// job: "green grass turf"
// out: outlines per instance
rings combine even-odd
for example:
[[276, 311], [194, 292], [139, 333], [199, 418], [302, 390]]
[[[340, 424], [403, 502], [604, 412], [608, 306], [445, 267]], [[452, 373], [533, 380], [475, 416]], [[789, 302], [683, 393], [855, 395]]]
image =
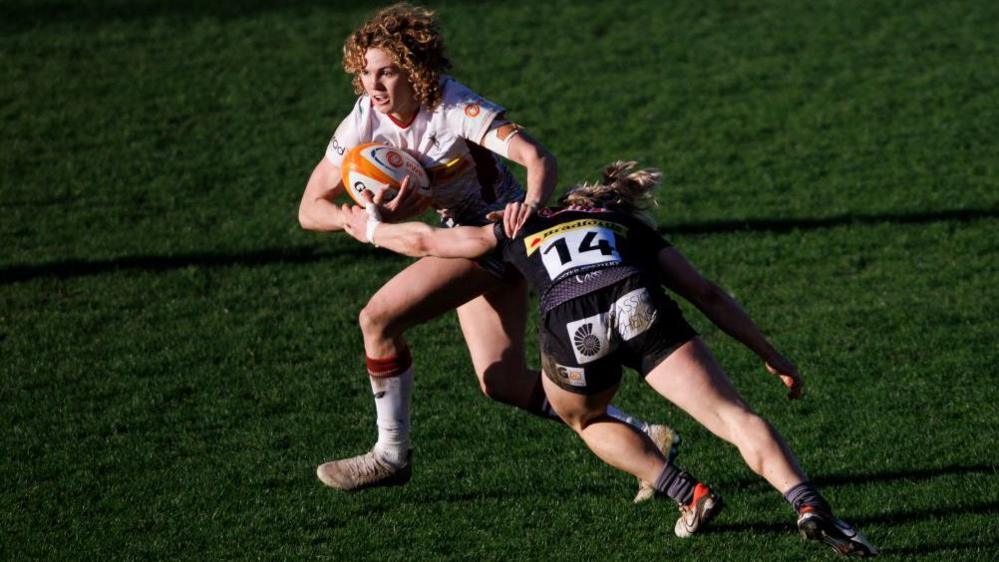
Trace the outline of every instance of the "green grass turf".
[[[671, 535], [675, 510], [665, 502], [632, 507], [633, 480], [602, 465], [565, 429], [489, 401], [480, 396], [452, 314], [410, 333], [419, 371], [414, 405], [415, 477], [407, 487], [346, 496], [322, 488], [312, 474], [317, 462], [370, 447], [374, 419], [355, 318], [367, 294], [407, 262], [337, 236], [302, 232], [294, 219], [303, 183], [353, 96], [338, 65], [341, 40], [372, 6], [338, 1], [245, 2], [4, 0], [0, 5], [0, 127], [0, 490], [0, 560], [248, 560], [556, 559], [789, 560], [832, 558], [823, 546], [799, 544], [788, 507], [723, 445], [629, 376], [616, 402], [641, 417], [672, 422], [687, 437], [682, 462], [724, 493], [729, 506], [710, 533], [684, 542]], [[665, 6], [650, 0], [617, 5], [604, 2], [445, 2], [438, 4], [459, 78], [499, 102], [558, 155], [565, 182], [592, 176], [610, 159], [633, 158], [665, 170], [659, 225], [693, 261], [738, 297], [805, 374], [809, 394], [790, 404], [755, 359], [692, 312], [691, 316], [749, 401], [781, 430], [845, 519], [857, 523], [890, 559], [990, 560], [999, 558], [996, 364], [999, 198], [997, 5], [993, 2], [683, 2]]]

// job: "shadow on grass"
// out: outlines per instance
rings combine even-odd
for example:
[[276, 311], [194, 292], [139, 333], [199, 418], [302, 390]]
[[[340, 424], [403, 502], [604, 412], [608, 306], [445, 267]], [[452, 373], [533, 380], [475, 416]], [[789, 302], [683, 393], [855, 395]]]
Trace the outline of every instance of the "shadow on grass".
[[[152, 272], [165, 271], [194, 267], [260, 266], [281, 263], [300, 264], [317, 262], [345, 256], [360, 257], [374, 256], [377, 250], [359, 244], [347, 250], [330, 251], [320, 250], [321, 246], [303, 246], [267, 249], [239, 254], [213, 253], [209, 252], [172, 256], [127, 256], [105, 260], [69, 260], [33, 265], [17, 265], [0, 269], [0, 285], [47, 277], [63, 279], [128, 270]], [[863, 216], [848, 215], [825, 218], [772, 219], [717, 221], [682, 223], [659, 228], [665, 233], [699, 235], [738, 232], [789, 232], [795, 230], [813, 230], [852, 224], [919, 224], [939, 222], [969, 222], [978, 220], [999, 218], [999, 210], [951, 210], [909, 214], [883, 214]]]
[[817, 477], [812, 479], [818, 486], [832, 486], [904, 480], [909, 481], [920, 481], [948, 475], [989, 474], [995, 475], [999, 474], [999, 465], [981, 464], [961, 464], [934, 468], [917, 468], [902, 470], [878, 472], [874, 473], [836, 474]]
[[[964, 514], [971, 515], [992, 515], [999, 514], [999, 502], [992, 501], [960, 506], [952, 506], [942, 505], [938, 507], [910, 510], [896, 510], [888, 513], [865, 516], [850, 516], [848, 522], [860, 528], [871, 525], [891, 526], [928, 521], [941, 520]], [[740, 523], [714, 523], [708, 528], [712, 532], [748, 532], [768, 534], [781, 534], [796, 530], [793, 518], [789, 518], [786, 522], [776, 522], [756, 521]]]
[[68, 0], [33, 1], [27, 0], [16, 0], [7, 3], [3, 8], [0, 29], [12, 31], [22, 31], [60, 23], [81, 24], [100, 24], [118, 21], [139, 21], [157, 18], [199, 19], [209, 17], [223, 19], [233, 19], [269, 12], [291, 11], [316, 8], [339, 11], [357, 11], [356, 0], [244, 0], [240, 2], [207, 2], [200, 0], [103, 0], [84, 2]]
[[[999, 465], [993, 465], [992, 464], [960, 464], [931, 468], [913, 468], [901, 470], [888, 470], [880, 472], [864, 472], [831, 474], [811, 477], [811, 481], [821, 488], [841, 486], [860, 485], [878, 482], [907, 481], [919, 481], [952, 475], [969, 475], [974, 474], [999, 475]], [[748, 491], [770, 490], [769, 485], [764, 481], [751, 475], [735, 478], [727, 482], [728, 486]]]
[[963, 542], [936, 544], [912, 547], [892, 548], [882, 551], [882, 554], [901, 556], [919, 556], [946, 551], [991, 551], [991, 557], [984, 555], [980, 560], [995, 560], [999, 553], [999, 542], [975, 542], [970, 541]]
[[0, 269], [0, 285], [26, 281], [38, 278], [50, 278], [63, 279], [132, 270], [144, 272], [159, 272], [183, 269], [189, 267], [229, 267], [234, 266], [253, 267], [280, 264], [297, 264], [312, 263], [345, 257], [371, 257], [376, 255], [377, 250], [365, 245], [358, 244], [345, 250], [328, 251], [317, 246], [301, 246], [267, 249], [238, 254], [216, 253], [207, 252], [169, 256], [140, 255], [101, 260], [67, 260], [43, 264], [16, 266]]
[[820, 218], [754, 219], [694, 222], [662, 226], [658, 229], [665, 234], [720, 234], [738, 232], [765, 232], [784, 233], [796, 230], [811, 230], [851, 225], [898, 224], [922, 224], [938, 222], [969, 222], [978, 220], [999, 218], [999, 210], [964, 209], [913, 213], [887, 213], [867, 215], [842, 215]]
[[[960, 506], [942, 506], [924, 509], [906, 510], [895, 510], [888, 513], [868, 516], [850, 517], [848, 521], [862, 530], [872, 525], [892, 527], [908, 524], [944, 521], [960, 515], [987, 515], [994, 516], [999, 514], [999, 502], [992, 501]], [[999, 542], [986, 540], [965, 542], [931, 543], [899, 548], [879, 542], [879, 535], [866, 534], [881, 551], [882, 556], [918, 556], [947, 551], [991, 551], [999, 547]], [[797, 532], [793, 518], [789, 518], [783, 522], [768, 522], [760, 521], [741, 523], [713, 523], [701, 533], [707, 534], [741, 532], [757, 534], [783, 535]]]

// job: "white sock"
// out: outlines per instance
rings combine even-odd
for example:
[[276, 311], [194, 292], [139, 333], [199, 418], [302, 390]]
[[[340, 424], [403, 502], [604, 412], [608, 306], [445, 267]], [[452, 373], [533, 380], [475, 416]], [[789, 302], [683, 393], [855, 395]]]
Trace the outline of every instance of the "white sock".
[[618, 420], [630, 425], [642, 433], [648, 434], [650, 427], [648, 423], [621, 410], [612, 405], [607, 405], [607, 415]]
[[372, 391], [374, 396], [377, 416], [378, 440], [373, 449], [382, 459], [394, 465], [399, 466], [405, 463], [411, 446], [410, 439], [410, 408], [413, 378], [413, 370], [410, 368], [400, 375], [392, 377], [370, 377]]

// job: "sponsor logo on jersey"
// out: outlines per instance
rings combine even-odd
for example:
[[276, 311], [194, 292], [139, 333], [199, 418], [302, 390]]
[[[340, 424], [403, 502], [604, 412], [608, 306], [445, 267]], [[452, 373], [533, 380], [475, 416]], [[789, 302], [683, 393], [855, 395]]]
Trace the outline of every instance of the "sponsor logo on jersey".
[[478, 117], [481, 112], [481, 106], [477, 103], [470, 103], [465, 106], [464, 111], [465, 115], [470, 118], [474, 118]]
[[611, 337], [610, 315], [606, 313], [601, 313], [585, 318], [569, 322], [565, 326], [567, 335], [571, 343], [577, 366], [582, 366], [598, 360], [612, 352], [614, 346]]
[[339, 156], [343, 156], [346, 150], [346, 147], [342, 146], [336, 136], [333, 136], [330, 144], [330, 148], [336, 152]]
[[615, 303], [613, 309], [616, 313], [617, 321], [617, 329], [623, 341], [627, 341], [647, 331], [656, 320], [656, 309], [646, 288], [641, 288], [632, 291], [621, 297]]
[[593, 334], [593, 324], [587, 323], [579, 327], [575, 332], [573, 336], [573, 343], [577, 350], [583, 355], [587, 357], [592, 357], [596, 355], [600, 352], [602, 347], [600, 338]]
[[527, 255], [530, 256], [541, 247], [544, 241], [548, 238], [576, 230], [594, 227], [602, 227], [610, 230], [623, 237], [627, 235], [627, 228], [618, 223], [596, 219], [579, 219], [581, 220], [572, 221], [558, 225], [526, 237], [524, 241]]
[[605, 270], [597, 270], [591, 272], [585, 273], [581, 275], [574, 275], [576, 283], [581, 284], [588, 282], [601, 275]]
[[556, 364], [555, 372], [558, 377], [571, 386], [580, 387], [585, 387], [587, 384], [584, 369], [577, 367], [572, 367]]

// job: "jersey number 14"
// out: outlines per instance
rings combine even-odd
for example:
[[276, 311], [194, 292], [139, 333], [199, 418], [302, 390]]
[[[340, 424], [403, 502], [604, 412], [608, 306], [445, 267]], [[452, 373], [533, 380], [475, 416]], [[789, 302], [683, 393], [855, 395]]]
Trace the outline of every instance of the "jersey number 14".
[[553, 280], [566, 271], [580, 267], [600, 264], [607, 265], [620, 262], [621, 258], [616, 249], [612, 244], [615, 233], [609, 229], [597, 227], [583, 230], [570, 231], [559, 235], [549, 242], [542, 250], [542, 260], [550, 278]]

